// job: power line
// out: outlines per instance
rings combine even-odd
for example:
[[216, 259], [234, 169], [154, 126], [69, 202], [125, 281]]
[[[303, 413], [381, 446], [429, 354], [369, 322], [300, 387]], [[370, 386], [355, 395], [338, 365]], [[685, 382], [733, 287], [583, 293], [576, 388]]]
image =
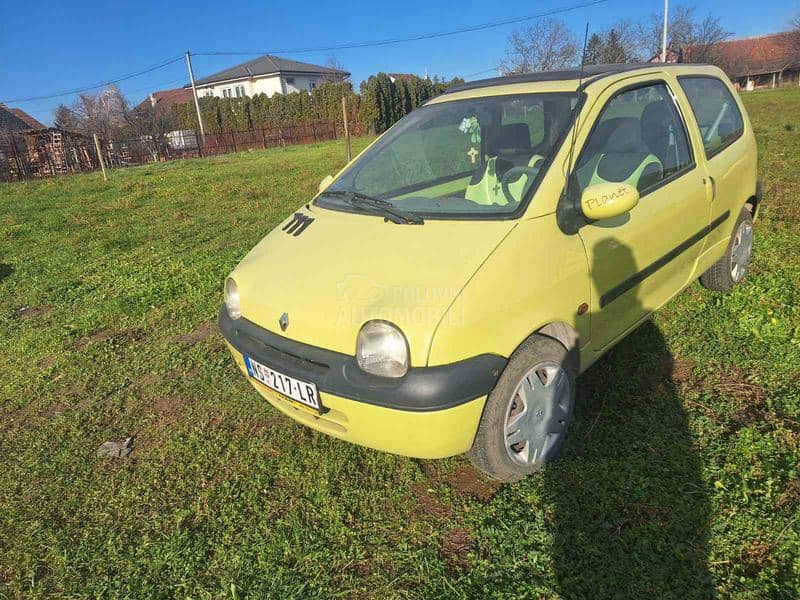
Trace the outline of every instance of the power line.
[[76, 94], [82, 92], [100, 88], [140, 76], [165, 67], [184, 59], [183, 55], [176, 58], [170, 59], [148, 68], [97, 84], [76, 89], [69, 91], [61, 92], [43, 96], [11, 99], [1, 101], [5, 104], [9, 104], [49, 99]]
[[[276, 53], [295, 54], [319, 52], [390, 45], [400, 43], [445, 37], [523, 22], [564, 13], [605, 3], [610, 0], [590, 0], [581, 3], [524, 16], [470, 26], [448, 31], [413, 35], [405, 37], [342, 44], [325, 47], [316, 47], [289, 49], [278, 49], [267, 51], [234, 51], [228, 52], [216, 51], [198, 52], [192, 54], [210, 56], [257, 55]], [[181, 55], [145, 69], [96, 84], [67, 91], [40, 96], [2, 100], [4, 104], [22, 103], [57, 98], [104, 87], [143, 75], [183, 60], [185, 56]]]
[[493, 28], [527, 21], [572, 11], [605, 3], [610, 0], [592, 0], [586, 2], [525, 16], [506, 19], [462, 28], [448, 31], [413, 35], [399, 38], [349, 43], [324, 47], [291, 48], [277, 49], [266, 51], [210, 51], [191, 53], [195, 55], [216, 56], [251, 55], [276, 54], [280, 53], [291, 54], [310, 53], [379, 46], [443, 37]]
[[464, 79], [468, 79], [476, 76], [498, 71], [499, 67], [500, 66], [496, 66], [491, 68], [476, 72], [468, 74], [463, 76]]

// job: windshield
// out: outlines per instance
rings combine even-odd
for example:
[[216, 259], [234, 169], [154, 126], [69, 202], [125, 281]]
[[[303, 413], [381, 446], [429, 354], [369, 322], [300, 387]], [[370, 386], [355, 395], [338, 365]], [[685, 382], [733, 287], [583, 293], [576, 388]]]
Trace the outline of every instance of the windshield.
[[401, 120], [342, 174], [317, 200], [321, 206], [342, 210], [354, 210], [353, 204], [344, 201], [348, 192], [388, 202], [391, 206], [413, 214], [474, 217], [478, 218], [513, 213], [531, 197], [562, 137], [579, 97], [574, 93], [540, 93], [523, 95], [488, 97], [440, 103], [418, 109]]

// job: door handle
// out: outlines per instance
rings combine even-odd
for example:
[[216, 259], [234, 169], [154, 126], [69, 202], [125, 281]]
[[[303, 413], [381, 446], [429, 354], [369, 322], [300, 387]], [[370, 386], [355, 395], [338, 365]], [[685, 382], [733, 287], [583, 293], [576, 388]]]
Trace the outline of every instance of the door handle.
[[712, 201], [716, 199], [717, 191], [717, 187], [715, 179], [713, 177], [709, 176], [709, 180], [711, 185], [712, 191], [712, 197], [711, 199]]

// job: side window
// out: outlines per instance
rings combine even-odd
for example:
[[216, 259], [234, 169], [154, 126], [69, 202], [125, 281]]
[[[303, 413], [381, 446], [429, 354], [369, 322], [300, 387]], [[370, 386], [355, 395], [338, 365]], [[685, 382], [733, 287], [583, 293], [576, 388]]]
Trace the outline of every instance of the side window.
[[627, 183], [635, 187], [643, 194], [659, 183], [692, 164], [692, 157], [684, 126], [667, 87], [663, 82], [623, 91], [612, 98], [603, 109], [578, 159], [574, 173], [581, 192], [588, 186], [603, 182]]
[[721, 81], [712, 77], [679, 77], [680, 84], [687, 96], [700, 129], [706, 154], [710, 157], [742, 135], [744, 129], [743, 118], [733, 97], [725, 84]]

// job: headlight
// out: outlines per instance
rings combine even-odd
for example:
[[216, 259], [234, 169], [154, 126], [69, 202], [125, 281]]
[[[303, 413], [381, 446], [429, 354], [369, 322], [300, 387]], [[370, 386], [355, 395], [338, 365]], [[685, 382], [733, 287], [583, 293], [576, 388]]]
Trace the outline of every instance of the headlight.
[[360, 368], [369, 373], [385, 377], [399, 378], [407, 373], [409, 366], [409, 354], [408, 345], [404, 335], [396, 326], [384, 321], [374, 320], [366, 323], [360, 330], [357, 340], [357, 361]]
[[227, 278], [225, 285], [225, 302], [228, 314], [231, 319], [237, 319], [241, 316], [240, 301], [237, 284], [232, 278]]

